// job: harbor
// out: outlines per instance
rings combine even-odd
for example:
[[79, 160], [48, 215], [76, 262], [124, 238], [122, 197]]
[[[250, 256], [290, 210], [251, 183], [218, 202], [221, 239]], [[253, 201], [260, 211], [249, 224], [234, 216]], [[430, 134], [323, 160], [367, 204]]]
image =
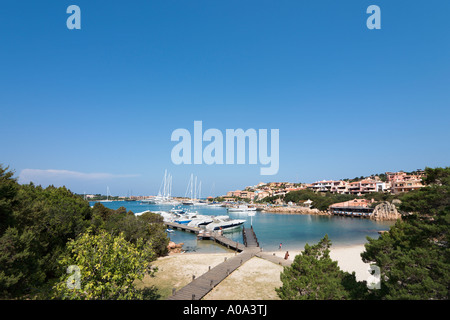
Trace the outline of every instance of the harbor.
[[[169, 215], [173, 209], [197, 214], [203, 216], [215, 217], [228, 216], [232, 220], [244, 220], [242, 227], [228, 230], [222, 234], [233, 242], [242, 242], [242, 233], [240, 228], [245, 227], [250, 228], [252, 224], [255, 231], [257, 230], [259, 245], [265, 251], [270, 251], [278, 249], [279, 244], [283, 242], [283, 247], [290, 250], [301, 250], [306, 243], [315, 243], [327, 233], [334, 245], [354, 245], [366, 243], [366, 235], [376, 239], [381, 231], [389, 230], [393, 222], [387, 221], [379, 221], [334, 215], [288, 214], [267, 212], [255, 210], [253, 216], [249, 216], [247, 212], [229, 212], [226, 207], [209, 205], [194, 205], [190, 206], [178, 205], [180, 206], [148, 204], [137, 201], [129, 202], [121, 201], [103, 203], [107, 208], [116, 209], [122, 206], [136, 214], [149, 211], [165, 215]], [[211, 253], [225, 252], [225, 248], [212, 240], [199, 240], [196, 230], [188, 231], [172, 228], [173, 232], [168, 233], [170, 240], [176, 243], [184, 243], [183, 248], [184, 252]]]

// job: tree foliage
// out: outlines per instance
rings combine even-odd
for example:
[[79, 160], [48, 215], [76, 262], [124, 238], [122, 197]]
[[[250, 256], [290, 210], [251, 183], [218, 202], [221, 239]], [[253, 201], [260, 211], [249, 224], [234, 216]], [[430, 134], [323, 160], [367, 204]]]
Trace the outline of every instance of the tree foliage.
[[68, 240], [75, 239], [89, 229], [95, 235], [107, 232], [116, 237], [122, 234], [125, 240], [136, 246], [140, 242], [146, 243], [150, 250], [158, 255], [163, 255], [167, 253], [167, 245], [169, 241], [159, 216], [151, 213], [136, 217], [131, 211], [127, 212], [123, 207], [116, 210], [109, 209], [98, 203], [91, 209], [89, 203], [66, 188], [50, 186], [46, 188], [32, 184], [19, 185], [11, 172], [0, 164], [0, 298], [31, 297], [47, 298], [53, 282], [66, 272], [57, 261], [59, 256], [65, 252]]
[[381, 289], [377, 293], [378, 298], [383, 299], [449, 299], [450, 271], [449, 226], [450, 218], [450, 168], [426, 168], [425, 172], [426, 176], [424, 180], [427, 186], [404, 195], [402, 199], [401, 210], [410, 214], [404, 216], [402, 221], [397, 221], [395, 225], [390, 228], [389, 232], [376, 239], [369, 238], [361, 257], [366, 262], [374, 262], [380, 267], [382, 276]]
[[[133, 244], [126, 240], [123, 233], [115, 236], [103, 230], [96, 235], [89, 232], [80, 235], [76, 240], [72, 240], [67, 243], [67, 249], [59, 261], [61, 268], [66, 269], [70, 266], [75, 266], [79, 272], [79, 279], [71, 273], [63, 275], [60, 279], [59, 283], [55, 286], [54, 297], [63, 299], [102, 300], [143, 299], [143, 293], [135, 287], [135, 280], [141, 280], [146, 273], [150, 274], [154, 273], [149, 264], [157, 257], [150, 245], [140, 238]], [[80, 282], [78, 288], [76, 281]]]
[[13, 208], [15, 204], [15, 199], [19, 186], [16, 179], [12, 177], [15, 174], [11, 171], [8, 171], [9, 167], [4, 168], [0, 163], [0, 234], [2, 234], [11, 223], [12, 225], [13, 215]]
[[280, 298], [284, 300], [341, 300], [361, 298], [367, 290], [364, 283], [360, 283], [356, 281], [355, 273], [350, 274], [341, 270], [337, 264], [337, 262], [332, 260], [329, 255], [331, 243], [327, 235], [315, 245], [311, 246], [306, 243], [304, 251], [301, 254], [296, 256], [291, 266], [285, 267], [280, 277], [283, 284], [282, 287], [275, 289]]
[[[339, 194], [334, 194], [330, 192], [321, 193], [317, 193], [312, 190], [305, 190], [291, 191], [284, 196], [284, 202], [288, 203], [289, 202], [297, 203], [301, 200], [312, 200], [312, 206], [320, 210], [327, 210], [330, 205], [334, 203], [342, 202], [351, 200], [355, 198], [355, 195]], [[264, 201], [269, 201], [273, 202], [277, 197], [277, 196], [264, 199]]]
[[5, 200], [9, 193], [3, 193], [0, 201], [10, 203], [9, 216], [3, 227], [3, 231], [0, 235], [0, 260], [2, 267], [0, 273], [0, 292], [2, 296], [7, 297], [37, 292], [48, 280], [59, 275], [55, 258], [64, 250], [67, 239], [75, 237], [89, 226], [91, 216], [89, 204], [73, 194], [65, 188], [56, 188], [52, 186], [45, 188], [31, 184], [27, 185], [20, 185], [8, 174], [3, 174], [3, 178], [0, 184], [0, 189], [5, 189], [5, 186], [16, 190], [13, 200]]

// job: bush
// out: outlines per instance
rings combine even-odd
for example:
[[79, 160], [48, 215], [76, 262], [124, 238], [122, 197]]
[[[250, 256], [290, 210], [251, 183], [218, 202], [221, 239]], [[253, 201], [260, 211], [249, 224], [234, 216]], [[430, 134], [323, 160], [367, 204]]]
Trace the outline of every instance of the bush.
[[150, 261], [156, 259], [156, 255], [148, 244], [142, 239], [138, 239], [135, 244], [128, 242], [122, 233], [116, 237], [102, 230], [99, 234], [95, 235], [89, 232], [81, 235], [75, 240], [69, 241], [65, 252], [59, 261], [60, 267], [70, 273], [61, 277], [59, 282], [54, 288], [54, 298], [67, 299], [97, 300], [118, 299], [143, 299], [143, 292], [135, 288], [135, 280], [141, 280], [146, 273], [153, 274], [154, 270], [150, 268]]

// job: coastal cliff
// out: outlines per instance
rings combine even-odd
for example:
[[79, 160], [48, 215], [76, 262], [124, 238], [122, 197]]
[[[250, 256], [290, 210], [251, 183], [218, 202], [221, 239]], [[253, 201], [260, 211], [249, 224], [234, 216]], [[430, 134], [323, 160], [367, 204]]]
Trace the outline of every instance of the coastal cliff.
[[401, 215], [398, 211], [395, 204], [387, 201], [384, 201], [376, 206], [374, 209], [373, 213], [370, 215], [370, 219], [378, 221], [384, 221], [401, 219]]

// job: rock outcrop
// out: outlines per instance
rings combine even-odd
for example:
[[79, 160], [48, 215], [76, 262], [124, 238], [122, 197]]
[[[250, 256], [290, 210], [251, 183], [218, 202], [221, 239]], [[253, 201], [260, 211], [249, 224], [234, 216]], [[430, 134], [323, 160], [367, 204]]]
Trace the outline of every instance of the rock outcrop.
[[181, 253], [182, 251], [182, 245], [183, 247], [184, 243], [177, 244], [174, 242], [170, 241], [167, 247], [169, 251], [169, 255], [171, 253]]
[[373, 212], [369, 218], [377, 221], [381, 221], [394, 220], [401, 219], [401, 215], [394, 204], [387, 201], [384, 201], [376, 206]]

